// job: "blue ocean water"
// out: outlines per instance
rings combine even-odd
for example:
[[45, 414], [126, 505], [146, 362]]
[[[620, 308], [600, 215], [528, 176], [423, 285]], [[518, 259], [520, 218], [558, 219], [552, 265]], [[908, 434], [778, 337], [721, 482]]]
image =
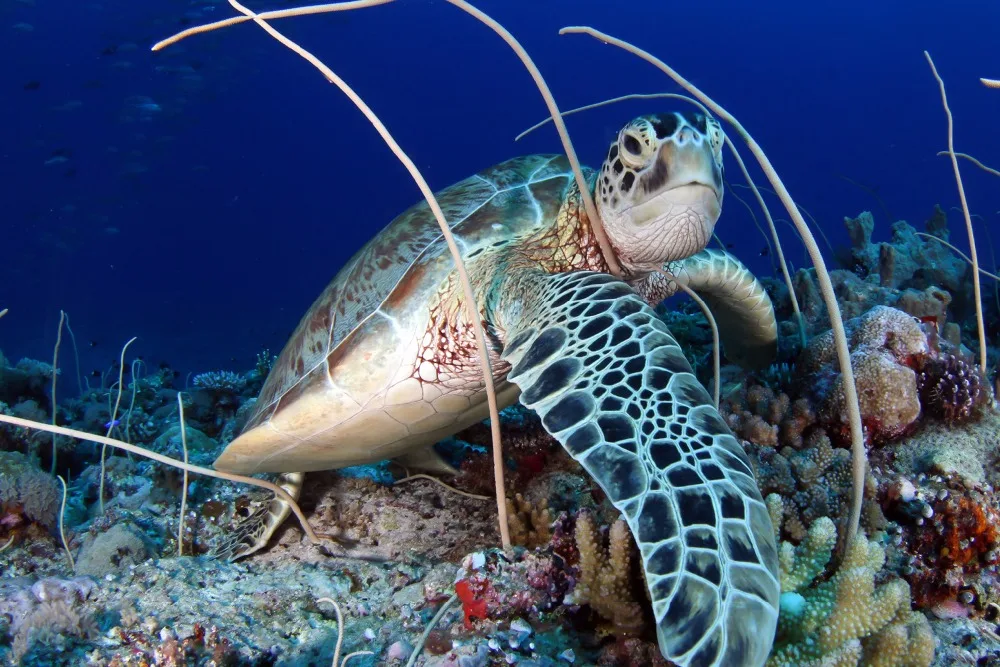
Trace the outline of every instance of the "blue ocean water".
[[[3, 195], [0, 277], [0, 307], [11, 309], [0, 325], [0, 346], [9, 358], [50, 356], [61, 308], [70, 313], [85, 372], [108, 367], [128, 337], [140, 337], [130, 352], [186, 370], [248, 369], [262, 347], [277, 352], [308, 305], [356, 249], [420, 196], [412, 181], [353, 105], [306, 63], [249, 23], [193, 38], [154, 54], [150, 45], [187, 26], [233, 15], [227, 2], [47, 2], [4, 0], [0, 10], [0, 179]], [[876, 236], [887, 237], [889, 218], [921, 223], [938, 202], [946, 209], [959, 203], [950, 164], [934, 154], [946, 147], [946, 123], [937, 88], [921, 50], [930, 50], [946, 83], [956, 123], [956, 147], [992, 164], [1000, 163], [1000, 93], [980, 86], [978, 77], [1000, 77], [995, 40], [1000, 21], [997, 2], [693, 2], [492, 1], [477, 4], [507, 26], [532, 54], [563, 109], [630, 92], [676, 91], [658, 71], [625, 53], [582, 36], [558, 36], [563, 25], [588, 24], [652, 51], [729, 108], [761, 143], [798, 202], [816, 216], [834, 245], [846, 243], [842, 218], [868, 208], [876, 213]], [[514, 135], [546, 115], [545, 107], [521, 63], [490, 30], [443, 1], [401, 0], [393, 4], [351, 13], [284, 20], [275, 25], [333, 67], [369, 102], [437, 189], [514, 155], [561, 150], [551, 127], [514, 144]], [[676, 108], [665, 102], [630, 102], [572, 117], [568, 124], [582, 161], [596, 167], [620, 126], [635, 115]], [[729, 197], [717, 232], [758, 275], [771, 272], [763, 241], [738, 202]], [[964, 163], [970, 206], [996, 235], [1000, 198], [996, 180]], [[780, 227], [795, 266], [807, 264], [788, 226]], [[736, 166], [728, 160], [728, 177], [738, 181]], [[965, 248], [964, 233], [952, 233], [959, 247]], [[255, 10], [285, 7], [260, 2]]]

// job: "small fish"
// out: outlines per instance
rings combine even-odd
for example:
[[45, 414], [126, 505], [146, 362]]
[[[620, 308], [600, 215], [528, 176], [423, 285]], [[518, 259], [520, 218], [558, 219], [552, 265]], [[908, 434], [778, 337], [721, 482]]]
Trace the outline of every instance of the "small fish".
[[99, 343], [95, 340], [90, 340], [89, 342], [89, 346], [93, 348], [94, 346], [95, 348], [98, 344]]
[[68, 158], [59, 154], [48, 159], [44, 162], [44, 166], [50, 166], [54, 165], [61, 164], [68, 162]]
[[100, 55], [105, 56], [114, 55], [117, 51], [117, 45], [111, 45], [101, 50]]
[[763, 247], [765, 248], [762, 248], [759, 254], [761, 257], [765, 257], [769, 256], [770, 251], [768, 247]]
[[119, 419], [115, 419], [113, 420], [108, 422], [104, 424], [104, 428], [111, 428], [120, 424], [120, 420]]
[[101, 377], [102, 375], [101, 371], [99, 370], [93, 370], [91, 373], [91, 377]]
[[36, 80], [31, 80], [23, 85], [23, 90], [28, 91], [32, 91], [37, 90], [41, 87], [41, 82]]

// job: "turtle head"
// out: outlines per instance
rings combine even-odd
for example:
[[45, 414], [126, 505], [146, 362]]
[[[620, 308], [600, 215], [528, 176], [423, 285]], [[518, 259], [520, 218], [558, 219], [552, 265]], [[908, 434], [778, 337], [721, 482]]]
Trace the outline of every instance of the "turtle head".
[[642, 116], [625, 125], [611, 145], [595, 186], [594, 196], [601, 220], [622, 265], [633, 274], [644, 274], [659, 269], [664, 262], [682, 259], [697, 253], [706, 247], [721, 211], [723, 188], [722, 148], [724, 136], [719, 122], [700, 113], [677, 112]]

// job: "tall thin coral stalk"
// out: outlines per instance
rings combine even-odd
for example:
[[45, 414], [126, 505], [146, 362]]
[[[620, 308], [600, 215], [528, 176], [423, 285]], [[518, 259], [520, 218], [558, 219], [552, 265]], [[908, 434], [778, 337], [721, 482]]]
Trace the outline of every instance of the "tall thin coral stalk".
[[57, 426], [0, 413], [0, 423], [6, 423], [15, 426], [47, 432], [109, 446], [185, 471], [225, 480], [247, 484], [271, 491], [290, 506], [310, 542], [316, 545], [322, 541], [320, 536], [314, 532], [296, 501], [281, 487], [268, 481], [231, 473], [228, 473], [183, 462], [142, 447], [110, 438], [65, 427]]
[[[186, 506], [188, 490], [188, 472], [185, 468], [183, 472], [182, 495], [177, 539], [178, 543], [178, 556], [183, 556], [183, 540], [185, 524]], [[177, 400], [179, 416], [179, 424], [184, 464], [188, 465], [188, 451], [186, 439], [186, 426], [184, 416], [184, 409], [182, 397], [182, 392], [177, 392]]]
[[762, 149], [735, 117], [662, 61], [629, 43], [588, 27], [577, 26], [560, 29], [560, 34], [586, 34], [606, 44], [611, 44], [635, 55], [658, 68], [735, 129], [755, 156], [788, 212], [801, 236], [816, 270], [817, 280], [828, 311], [844, 387], [852, 444], [853, 490], [851, 508], [846, 529], [845, 544], [853, 543], [859, 525], [867, 461], [859, 404], [845, 331], [838, 303], [820, 249], [794, 201]]
[[[110, 417], [107, 427], [106, 437], [110, 438], [116, 422], [122, 394], [122, 389], [125, 355], [128, 348], [138, 337], [134, 337], [124, 344], [120, 354], [117, 397], [112, 410], [110, 410]], [[104, 513], [104, 495], [106, 471], [106, 456], [107, 444], [102, 447], [101, 453], [99, 493], [99, 501], [100, 511]]]
[[[410, 174], [420, 190], [439, 225], [455, 264], [462, 287], [470, 325], [473, 329], [486, 390], [492, 429], [495, 482], [501, 541], [504, 549], [510, 549], [511, 545], [506, 513], [499, 411], [485, 335], [476, 298], [458, 247], [443, 212], [430, 187], [417, 167], [396, 141], [379, 118], [350, 86], [314, 55], [276, 30], [260, 16], [234, 0], [230, 0], [231, 5], [266, 31], [269, 35], [316, 67], [328, 80], [339, 88], [365, 116]], [[385, 0], [369, 0], [360, 2], [304, 8], [300, 11], [286, 10], [284, 16], [292, 16], [385, 4]], [[173, 41], [166, 40], [154, 46], [155, 50]]]
[[75, 572], [75, 564], [73, 556], [68, 544], [66, 537], [64, 522], [66, 503], [67, 505], [67, 486], [66, 482], [62, 476], [57, 476], [62, 486], [62, 495], [59, 518], [59, 531], [61, 540], [70, 565], [70, 569]]
[[973, 285], [980, 352], [980, 371], [985, 377], [987, 364], [987, 352], [983, 311], [982, 306], [980, 274], [974, 232], [957, 158], [954, 148], [954, 126], [953, 117], [948, 104], [944, 82], [938, 73], [934, 63], [929, 53], [924, 50], [924, 55], [939, 86], [943, 106], [947, 119], [948, 151], [952, 164], [961, 204], [966, 224], [973, 270]]
[[592, 230], [599, 244], [606, 263], [611, 273], [620, 277], [623, 272], [617, 260], [612, 245], [605, 232], [580, 164], [561, 113], [549, 88], [537, 67], [520, 43], [501, 25], [485, 13], [462, 0], [445, 0], [451, 4], [461, 9], [489, 27], [502, 38], [520, 59], [534, 81], [548, 109], [551, 118], [558, 132], [581, 194]]
[[[56, 393], [58, 369], [58, 359], [62, 336], [62, 332], [66, 315], [64, 311], [60, 310], [60, 317], [56, 342], [54, 348], [51, 381], [51, 421], [52, 425], [56, 425], [58, 407]], [[52, 440], [51, 467], [50, 474], [55, 474], [57, 463], [57, 442], [54, 434]]]

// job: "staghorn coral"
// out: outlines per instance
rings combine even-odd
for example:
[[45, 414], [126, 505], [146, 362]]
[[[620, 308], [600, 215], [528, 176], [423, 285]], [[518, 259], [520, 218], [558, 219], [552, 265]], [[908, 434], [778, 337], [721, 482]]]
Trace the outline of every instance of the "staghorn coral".
[[[848, 450], [836, 448], [821, 429], [812, 432], [801, 449], [786, 447], [780, 450], [748, 444], [746, 450], [754, 468], [759, 487], [763, 495], [776, 494], [783, 500], [775, 524], [782, 527], [783, 535], [794, 542], [799, 542], [806, 537], [807, 527], [823, 516], [839, 520], [845, 516], [849, 506], [852, 482], [851, 456]], [[862, 525], [867, 530], [877, 530], [885, 523], [877, 504], [872, 501], [874, 494], [866, 492], [867, 497], [862, 506]], [[874, 490], [874, 480], [869, 475], [865, 484]]]
[[635, 635], [643, 628], [643, 606], [635, 599], [631, 579], [631, 555], [633, 544], [626, 523], [620, 518], [611, 525], [608, 537], [608, 549], [604, 548], [603, 541], [589, 512], [582, 512], [577, 516], [574, 534], [579, 555], [579, 578], [572, 592], [572, 604], [588, 604], [598, 615], [610, 621], [610, 632], [621, 635]]
[[784, 541], [779, 549], [779, 569], [782, 586], [778, 632], [774, 649], [767, 663], [769, 667], [792, 667], [876, 665], [883, 667], [928, 667], [934, 658], [934, 638], [926, 618], [909, 608], [909, 586], [898, 578], [875, 584], [885, 562], [885, 549], [860, 534], [850, 546], [838, 571], [826, 580], [821, 579], [837, 539], [835, 527], [831, 519], [823, 518], [812, 524], [805, 539], [797, 548]]
[[551, 529], [552, 518], [548, 508], [547, 500], [543, 498], [538, 503], [531, 503], [518, 492], [513, 500], [507, 497], [506, 501], [508, 516], [508, 522], [512, 543], [532, 549], [543, 546], [551, 540], [552, 536]]
[[802, 447], [804, 434], [816, 421], [815, 411], [809, 401], [803, 398], [793, 401], [785, 392], [777, 392], [765, 385], [751, 385], [730, 393], [720, 406], [727, 423], [737, 436], [754, 444], [772, 447], [789, 446], [797, 449]]

